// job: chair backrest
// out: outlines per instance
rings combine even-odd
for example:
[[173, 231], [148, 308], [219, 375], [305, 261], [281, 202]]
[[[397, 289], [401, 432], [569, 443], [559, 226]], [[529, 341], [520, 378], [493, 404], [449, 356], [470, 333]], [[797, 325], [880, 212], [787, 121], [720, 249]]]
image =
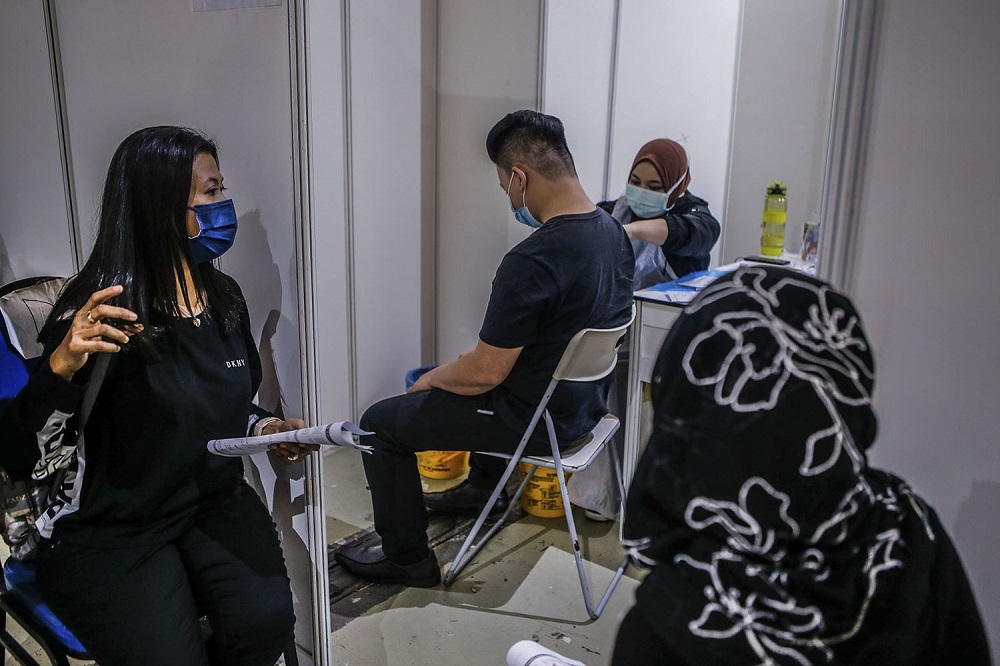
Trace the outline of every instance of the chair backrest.
[[617, 353], [624, 339], [626, 331], [635, 318], [635, 306], [633, 305], [632, 312], [629, 320], [621, 325], [610, 329], [582, 329], [570, 341], [562, 357], [553, 374], [553, 380], [585, 382], [598, 380], [608, 375], [614, 369], [617, 359]]
[[39, 333], [68, 279], [59, 277], [42, 276], [23, 279], [0, 287], [0, 314], [5, 331], [5, 337], [13, 349], [24, 359], [29, 360], [39, 357], [43, 351], [43, 346], [37, 339]]

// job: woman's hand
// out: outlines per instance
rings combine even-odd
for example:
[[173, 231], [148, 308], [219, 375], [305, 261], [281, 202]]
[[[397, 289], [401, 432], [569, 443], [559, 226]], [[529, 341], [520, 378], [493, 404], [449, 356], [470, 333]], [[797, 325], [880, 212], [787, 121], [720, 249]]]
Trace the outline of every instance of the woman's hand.
[[[292, 442], [282, 442], [270, 446], [269, 449], [271, 453], [279, 457], [287, 464], [293, 464], [319, 449], [319, 445], [311, 444], [303, 444]], [[293, 418], [282, 421], [273, 421], [264, 427], [261, 434], [273, 434], [297, 430], [306, 427], [305, 420]]]
[[62, 341], [49, 358], [49, 365], [54, 373], [68, 380], [87, 363], [90, 354], [101, 352], [115, 353], [120, 351], [122, 345], [127, 344], [130, 337], [143, 329], [142, 324], [135, 324], [119, 328], [104, 322], [105, 319], [114, 319], [126, 322], [135, 322], [138, 317], [135, 313], [127, 309], [106, 304], [106, 301], [121, 294], [123, 290], [122, 285], [115, 285], [93, 293], [88, 300], [74, 315], [70, 327]]

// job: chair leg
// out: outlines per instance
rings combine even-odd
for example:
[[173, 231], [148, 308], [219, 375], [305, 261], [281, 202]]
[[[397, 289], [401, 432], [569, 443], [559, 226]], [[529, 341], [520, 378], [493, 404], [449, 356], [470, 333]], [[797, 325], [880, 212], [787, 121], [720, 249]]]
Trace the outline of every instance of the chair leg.
[[589, 615], [592, 619], [598, 619], [621, 578], [628, 564], [627, 555], [622, 561], [596, 607], [593, 604], [590, 587], [585, 570], [577, 531], [568, 492], [561, 455], [558, 449], [553, 422], [546, 412], [545, 421], [552, 447], [552, 456], [554, 461], [560, 492], [565, 510], [565, 516], [572, 543], [573, 552], [586, 608]]
[[509, 502], [508, 507], [487, 533], [478, 542], [474, 544], [476, 538], [486, 521], [490, 511], [504, 489], [513, 472], [520, 458], [520, 454], [524, 447], [523, 443], [509, 462], [501, 478], [462, 545], [443, 580], [445, 586], [450, 585], [458, 575], [505, 523], [522, 492], [531, 477], [530, 473], [522, 482], [514, 498]]
[[[545, 410], [545, 406], [553, 393], [560, 380], [553, 378], [544, 392], [541, 400], [532, 417], [501, 478], [460, 549], [443, 581], [445, 586], [450, 585], [461, 571], [505, 522], [515, 503], [512, 501], [505, 512], [483, 539], [473, 548], [473, 541], [483, 526], [491, 509], [501, 494], [522, 456], [530, 437], [544, 414], [546, 419], [550, 420]], [[530, 474], [518, 489], [518, 498], [526, 485]]]

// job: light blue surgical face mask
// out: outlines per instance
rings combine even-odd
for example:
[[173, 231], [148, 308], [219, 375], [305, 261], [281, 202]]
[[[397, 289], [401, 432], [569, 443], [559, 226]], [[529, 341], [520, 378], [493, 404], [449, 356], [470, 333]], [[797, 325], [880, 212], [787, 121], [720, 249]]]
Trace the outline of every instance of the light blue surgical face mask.
[[187, 207], [194, 211], [199, 227], [199, 234], [194, 237], [189, 237], [195, 261], [199, 264], [209, 262], [219, 257], [227, 251], [233, 244], [237, 230], [237, 217], [232, 198], [221, 201]]
[[522, 197], [522, 201], [525, 205], [519, 208], [515, 208], [510, 197], [510, 190], [515, 173], [512, 170], [511, 178], [508, 185], [507, 193], [510, 203], [511, 209], [517, 221], [534, 229], [536, 229], [542, 226], [532, 215], [526, 205], [526, 186]]
[[673, 206], [666, 205], [670, 196], [685, 179], [687, 172], [686, 170], [667, 192], [663, 193], [641, 188], [631, 184], [626, 185], [626, 198], [630, 208], [639, 219], [648, 219], [661, 216], [670, 210]]

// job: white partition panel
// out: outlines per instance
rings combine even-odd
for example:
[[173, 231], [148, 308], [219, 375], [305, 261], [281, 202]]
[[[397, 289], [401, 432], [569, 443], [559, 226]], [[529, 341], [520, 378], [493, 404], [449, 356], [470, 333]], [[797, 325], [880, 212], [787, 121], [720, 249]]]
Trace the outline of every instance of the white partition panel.
[[761, 218], [766, 187], [777, 179], [788, 185], [788, 222], [786, 228], [786, 249], [799, 251], [803, 223], [819, 209], [820, 189], [823, 181], [841, 0], [802, 2], [798, 0], [754, 0], [743, 3], [737, 92], [734, 111], [732, 157], [723, 239], [723, 260], [759, 253]]
[[63, 190], [63, 174], [57, 128], [56, 104], [50, 72], [49, 50], [42, 2], [22, 2], [18, 0], [1, 0], [0, 5], [0, 139], [0, 284], [36, 274], [69, 275], [74, 269], [70, 222]]
[[506, 251], [528, 232], [512, 218], [507, 198], [499, 187], [495, 168], [486, 155], [485, 140], [490, 127], [506, 113], [521, 108], [535, 108], [537, 90], [539, 15], [538, 0], [518, 0], [501, 3], [487, 3], [441, 0], [438, 4], [438, 150], [437, 354], [438, 361], [447, 361], [476, 344], [496, 268]]
[[683, 145], [688, 155], [692, 175], [689, 191], [707, 200], [717, 219], [725, 219], [725, 192], [728, 173], [738, 26], [741, 3], [730, 0], [708, 0], [697, 2], [664, 2], [660, 0], [622, 0], [615, 100], [608, 186], [609, 197], [616, 198], [624, 192], [632, 161], [639, 148], [650, 139], [662, 137], [671, 138]]
[[405, 371], [421, 364], [421, 228], [423, 180], [434, 176], [421, 169], [421, 0], [370, 0], [348, 3], [350, 35], [350, 127], [352, 199], [351, 224], [353, 243], [353, 305], [356, 319], [355, 330], [357, 407], [359, 414], [374, 401], [403, 392]]
[[348, 195], [346, 179], [345, 90], [341, 3], [324, 0], [307, 0], [305, 33], [308, 47], [304, 76], [307, 86], [307, 107], [309, 118], [307, 127], [308, 159], [303, 176], [309, 182], [310, 230], [304, 252], [310, 254], [313, 288], [315, 355], [317, 422], [324, 423], [353, 418], [352, 345], [352, 321], [348, 284], [350, 265], [347, 239]]
[[890, 0], [885, 6], [875, 81], [875, 94], [860, 214], [863, 227], [853, 284], [856, 298], [873, 344], [877, 369], [875, 403], [881, 430], [872, 455], [873, 464], [900, 473], [936, 510], [955, 540], [971, 578], [995, 650], [1000, 644], [1000, 520], [1000, 457], [997, 453], [997, 434], [1000, 430], [1000, 354], [997, 350], [1000, 313], [996, 305], [1000, 271], [996, 250], [1000, 245], [996, 206], [1000, 121], [995, 110], [1000, 104], [1000, 42], [996, 37], [1000, 4], [969, 1], [943, 4], [930, 0]]
[[[158, 124], [182, 124], [203, 130], [218, 141], [221, 169], [239, 214], [240, 230], [235, 244], [222, 260], [222, 267], [239, 281], [247, 299], [265, 373], [258, 401], [266, 408], [299, 417], [302, 410], [292, 158], [293, 154], [289, 52], [288, 7], [278, 7], [193, 13], [188, 2], [94, 0], [86, 3], [57, 3], [72, 157], [84, 246], [88, 252], [93, 240], [92, 226], [107, 165], [115, 148], [126, 135], [141, 127]], [[295, 596], [298, 621], [295, 634], [300, 645], [311, 646], [313, 589], [302, 465], [291, 469], [265, 455], [255, 457], [248, 466], [248, 475], [271, 509], [280, 532]]]
[[615, 3], [607, 0], [548, 0], [546, 4], [542, 111], [560, 117], [565, 126], [567, 140], [582, 185], [592, 200], [598, 202], [606, 198], [605, 189], [608, 125], [615, 30]]

